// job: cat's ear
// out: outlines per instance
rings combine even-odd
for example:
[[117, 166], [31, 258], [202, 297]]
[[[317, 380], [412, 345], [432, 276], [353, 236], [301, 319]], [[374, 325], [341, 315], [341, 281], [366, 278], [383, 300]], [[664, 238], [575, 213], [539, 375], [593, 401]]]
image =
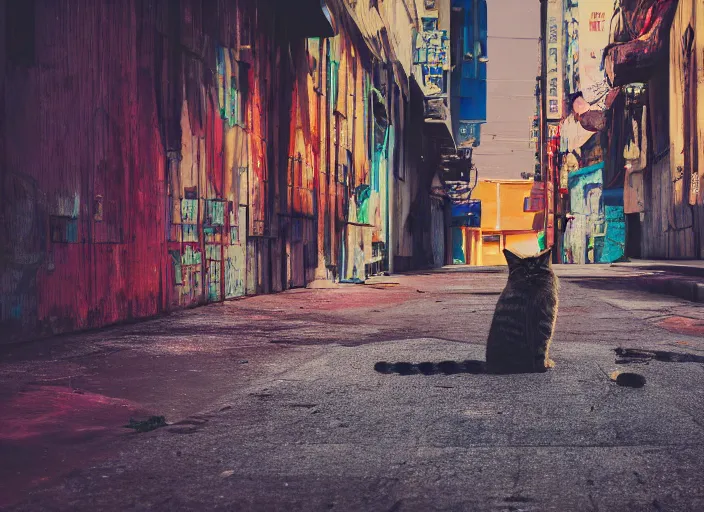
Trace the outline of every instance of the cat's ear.
[[552, 251], [552, 247], [543, 251], [536, 256], [539, 264], [547, 266], [551, 266], [551, 262], [552, 258], [551, 259]]
[[522, 258], [507, 249], [504, 249], [503, 252], [506, 258], [509, 267], [511, 268], [521, 263]]

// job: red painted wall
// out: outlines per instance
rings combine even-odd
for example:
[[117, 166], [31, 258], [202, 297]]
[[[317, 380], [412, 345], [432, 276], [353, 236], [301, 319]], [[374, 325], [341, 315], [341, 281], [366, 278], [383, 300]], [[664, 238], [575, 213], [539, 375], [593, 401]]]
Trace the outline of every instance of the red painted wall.
[[2, 329], [9, 335], [27, 332], [46, 333], [94, 327], [129, 318], [155, 314], [163, 309], [165, 241], [163, 200], [164, 192], [164, 154], [159, 132], [154, 94], [154, 64], [144, 62], [145, 56], [154, 55], [154, 36], [146, 37], [137, 16], [139, 3], [135, 1], [118, 2], [66, 1], [34, 2], [33, 49], [28, 56], [16, 50], [5, 55], [10, 62], [6, 68], [4, 106], [6, 112], [3, 135], [6, 145], [2, 195], [3, 215], [8, 222], [2, 262]]

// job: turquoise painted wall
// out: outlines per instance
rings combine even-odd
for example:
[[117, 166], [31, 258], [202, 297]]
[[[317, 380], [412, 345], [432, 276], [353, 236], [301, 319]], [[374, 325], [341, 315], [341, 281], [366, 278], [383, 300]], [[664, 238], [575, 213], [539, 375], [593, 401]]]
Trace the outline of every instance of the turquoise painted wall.
[[453, 264], [466, 264], [466, 257], [463, 246], [463, 234], [462, 229], [458, 227], [454, 227], [452, 230], [452, 250]]
[[624, 257], [626, 236], [623, 203], [623, 189], [615, 189], [603, 190], [603, 162], [571, 172], [568, 177], [571, 213], [576, 217], [568, 224], [565, 234], [563, 248], [565, 262], [581, 264], [588, 263], [611, 263]]

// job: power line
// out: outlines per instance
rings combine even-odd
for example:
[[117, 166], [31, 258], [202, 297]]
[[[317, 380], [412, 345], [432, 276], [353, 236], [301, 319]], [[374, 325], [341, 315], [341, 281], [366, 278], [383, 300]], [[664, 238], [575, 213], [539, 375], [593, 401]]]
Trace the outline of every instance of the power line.
[[525, 40], [538, 41], [541, 39], [538, 37], [526, 37], [506, 36], [502, 36], [488, 35], [487, 37], [491, 39], [495, 39], [516, 40]]
[[536, 79], [535, 78], [529, 79], [504, 79], [492, 78], [488, 78], [487, 77], [486, 82], [529, 82], [534, 84], [536, 83]]
[[480, 157], [504, 157], [508, 156], [513, 153], [528, 153], [533, 154], [535, 149], [511, 149], [501, 153], [474, 153], [473, 156]]
[[529, 95], [497, 95], [489, 93], [488, 94], [488, 99], [497, 98], [521, 99], [531, 99], [535, 100], [536, 98], [537, 97], [533, 94]]
[[[522, 131], [520, 135], [515, 133], [511, 134], [506, 132], [502, 133], [492, 132], [488, 132], [482, 131], [482, 137], [492, 137], [492, 139], [485, 139], [488, 140], [496, 140], [500, 139], [504, 140], [521, 141], [528, 141], [521, 135], [525, 132]], [[511, 136], [516, 135], [518, 136]]]
[[482, 133], [482, 145], [488, 145], [492, 143], [511, 144], [519, 144], [523, 145], [527, 144], [531, 144], [531, 141], [527, 139], [522, 139], [524, 140], [519, 139], [501, 138], [500, 137], [494, 138], [485, 138]]

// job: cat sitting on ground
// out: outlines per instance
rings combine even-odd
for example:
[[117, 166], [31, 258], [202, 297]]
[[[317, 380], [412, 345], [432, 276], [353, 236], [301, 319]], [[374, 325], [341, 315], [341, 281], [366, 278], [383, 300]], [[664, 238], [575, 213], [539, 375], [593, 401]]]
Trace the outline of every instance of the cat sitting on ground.
[[490, 373], [521, 373], [544, 372], [555, 366], [548, 353], [554, 330], [558, 307], [558, 280], [551, 267], [551, 248], [534, 256], [521, 257], [504, 248], [509, 270], [508, 283], [499, 298], [491, 325], [486, 348], [486, 370]]

